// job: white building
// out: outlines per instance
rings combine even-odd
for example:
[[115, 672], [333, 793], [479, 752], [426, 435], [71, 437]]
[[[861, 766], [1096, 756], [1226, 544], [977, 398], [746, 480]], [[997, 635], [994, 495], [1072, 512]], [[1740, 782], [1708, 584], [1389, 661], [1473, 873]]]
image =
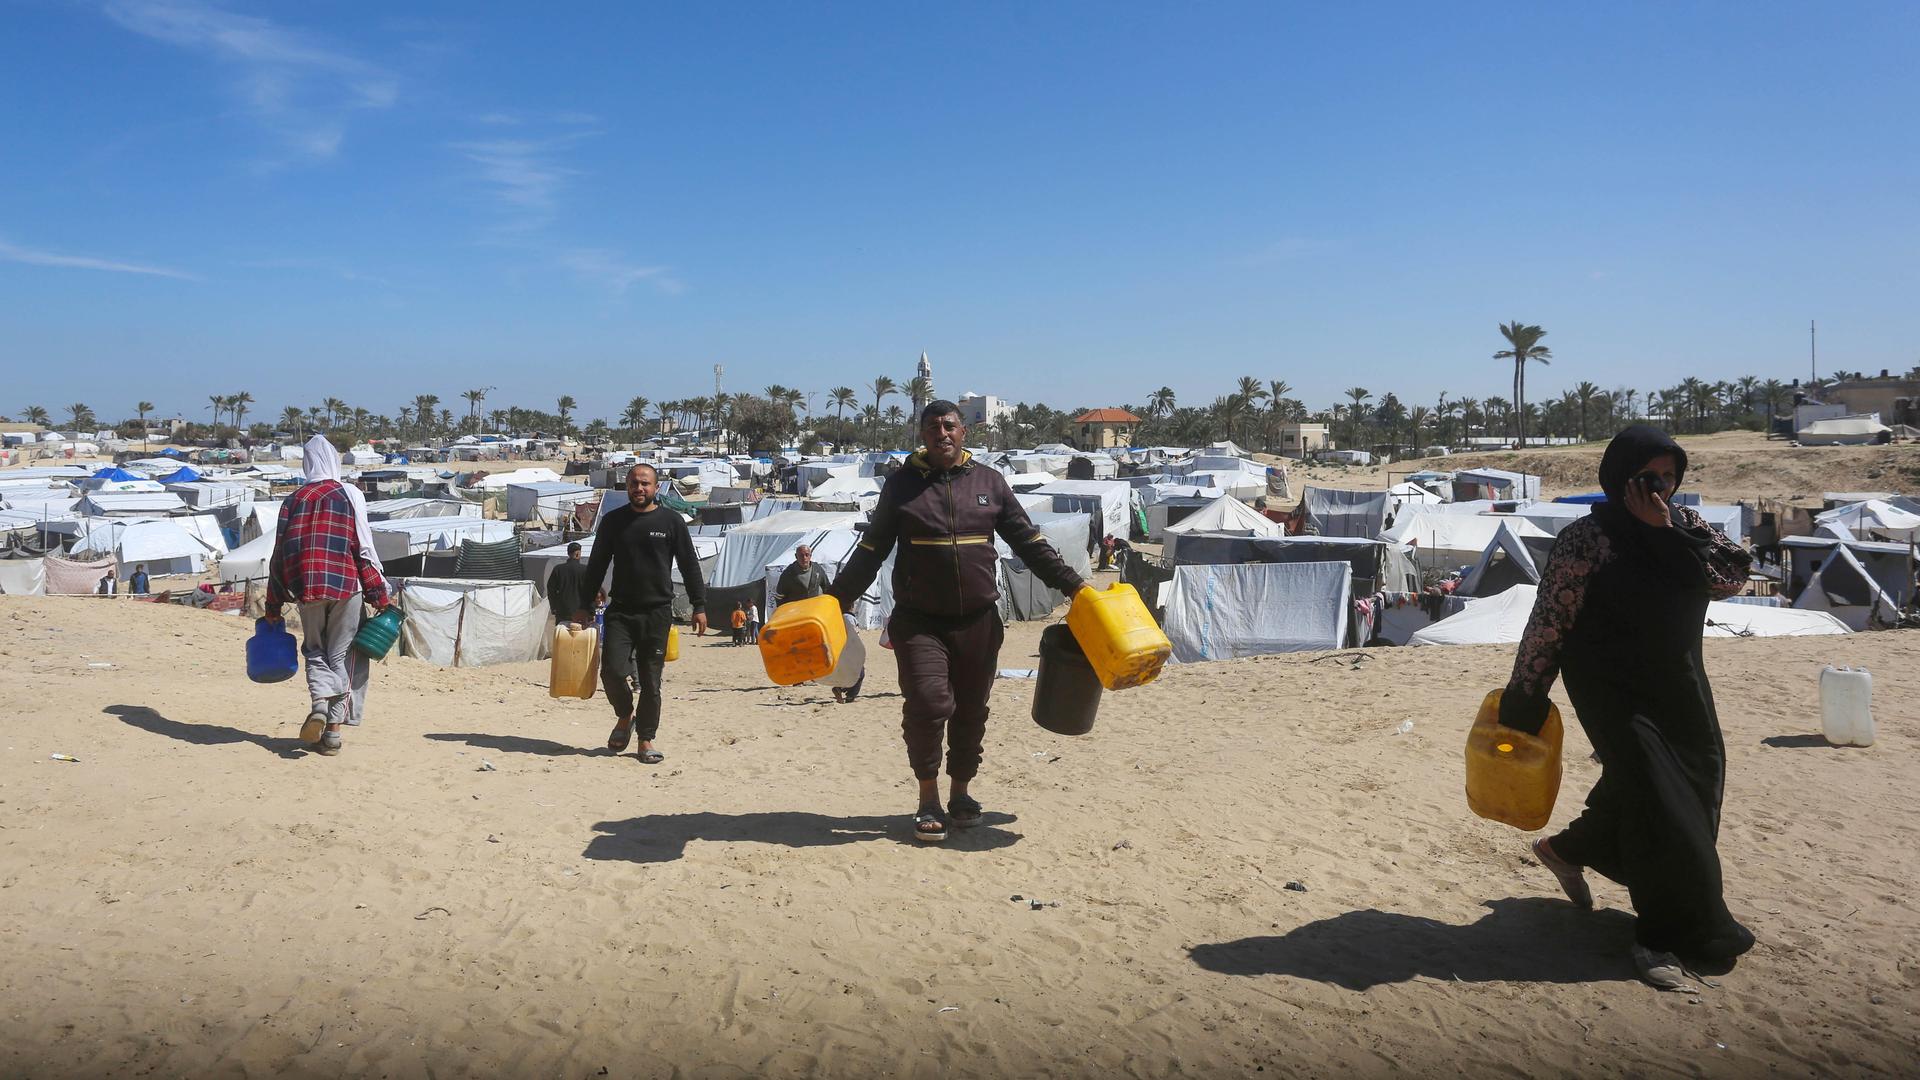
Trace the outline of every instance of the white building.
[[968, 393], [957, 400], [962, 421], [970, 427], [986, 421], [998, 425], [1013, 417], [1014, 405], [1002, 399], [988, 395], [977, 395]]

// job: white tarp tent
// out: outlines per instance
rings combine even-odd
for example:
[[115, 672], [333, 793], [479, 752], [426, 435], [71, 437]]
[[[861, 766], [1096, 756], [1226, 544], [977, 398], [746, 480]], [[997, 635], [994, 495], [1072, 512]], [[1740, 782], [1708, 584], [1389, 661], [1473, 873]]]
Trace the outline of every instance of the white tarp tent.
[[504, 472], [492, 473], [479, 478], [465, 490], [493, 492], [504, 492], [510, 485], [548, 482], [562, 482], [562, 477], [550, 469], [543, 467], [528, 467]]
[[77, 558], [93, 555], [111, 554], [118, 561], [117, 574], [123, 580], [129, 578], [138, 566], [144, 564], [152, 577], [201, 573], [205, 569], [207, 557], [221, 550], [175, 522], [162, 520], [117, 520], [98, 524], [77, 540], [70, 553]]
[[1161, 533], [1164, 558], [1173, 559], [1183, 535], [1201, 533], [1264, 537], [1285, 537], [1285, 527], [1252, 510], [1237, 499], [1224, 497], [1210, 500], [1175, 524], [1165, 526]]
[[1912, 513], [1876, 499], [1846, 505], [1817, 515], [1814, 520], [1818, 524], [1838, 524], [1849, 530], [1856, 537], [1863, 540], [1884, 538], [1912, 542], [1920, 537], [1920, 514]]
[[506, 486], [507, 518], [512, 521], [524, 521], [546, 524], [556, 523], [568, 514], [575, 504], [597, 496], [596, 489], [583, 485], [559, 481], [517, 483]]
[[370, 523], [376, 555], [383, 561], [458, 547], [463, 539], [480, 543], [495, 542], [512, 538], [515, 529], [512, 523], [465, 516], [414, 518]]
[[1033, 489], [1034, 493], [1055, 496], [1054, 511], [1061, 512], [1092, 509], [1091, 502], [1097, 499], [1104, 534], [1124, 538], [1130, 535], [1130, 517], [1138, 498], [1132, 486], [1124, 481], [1096, 480], [1057, 480]]
[[1382, 533], [1382, 538], [1401, 545], [1412, 545], [1417, 563], [1424, 569], [1447, 569], [1469, 565], [1478, 561], [1504, 523], [1519, 538], [1550, 539], [1552, 535], [1529, 522], [1510, 516], [1492, 516], [1443, 512], [1439, 507], [1428, 509], [1409, 507], [1396, 516], [1395, 524]]
[[101, 516], [134, 515], [152, 516], [184, 513], [187, 509], [185, 502], [177, 495], [167, 492], [155, 485], [156, 490], [149, 492], [118, 492], [98, 491], [90, 493], [80, 500], [78, 510], [83, 516], [96, 517]]
[[1482, 598], [1495, 595], [1521, 584], [1537, 585], [1540, 580], [1540, 571], [1527, 548], [1510, 526], [1510, 521], [1503, 520], [1492, 541], [1482, 554], [1481, 558], [1462, 579], [1456, 594], [1465, 597]]
[[223, 583], [265, 579], [277, 536], [277, 531], [269, 530], [258, 537], [228, 552], [221, 562], [218, 576]]
[[397, 578], [400, 605], [406, 614], [402, 632], [402, 653], [439, 666], [468, 667], [535, 660], [548, 656], [552, 624], [546, 600], [537, 594], [531, 582], [473, 581], [447, 579]]
[[480, 504], [463, 500], [414, 497], [403, 497], [369, 502], [368, 515], [370, 522], [437, 517], [481, 517], [483, 508]]
[[1795, 437], [1804, 446], [1863, 445], [1888, 441], [1892, 430], [1873, 416], [1844, 416], [1836, 418], [1816, 421], [1800, 428]]
[[1846, 544], [1836, 544], [1827, 559], [1812, 575], [1793, 603], [1794, 610], [1830, 613], [1852, 630], [1863, 631], [1876, 624], [1887, 627], [1898, 625], [1899, 607]]
[[[1521, 585], [1491, 597], [1469, 600], [1463, 610], [1411, 634], [1408, 645], [1512, 644], [1520, 641], [1538, 593], [1537, 585]], [[1715, 602], [1708, 604], [1704, 637], [1741, 637], [1810, 636], [1848, 633], [1848, 626], [1828, 613]]]
[[37, 596], [46, 594], [46, 578], [43, 558], [26, 559], [0, 559], [0, 595], [18, 595]]
[[1185, 663], [1285, 652], [1338, 648], [1345, 644], [1349, 624], [1351, 565], [1345, 561], [1317, 563], [1260, 563], [1174, 567], [1174, 577], [1160, 590], [1165, 613], [1164, 629], [1173, 647], [1173, 660]]

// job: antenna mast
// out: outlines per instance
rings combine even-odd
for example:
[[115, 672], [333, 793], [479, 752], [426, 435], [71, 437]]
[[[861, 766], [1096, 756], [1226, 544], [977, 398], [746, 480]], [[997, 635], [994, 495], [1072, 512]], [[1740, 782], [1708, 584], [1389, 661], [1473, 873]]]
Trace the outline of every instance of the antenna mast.
[[1814, 321], [1810, 320], [1810, 382], [1818, 382], [1817, 371], [1817, 350], [1816, 325]]

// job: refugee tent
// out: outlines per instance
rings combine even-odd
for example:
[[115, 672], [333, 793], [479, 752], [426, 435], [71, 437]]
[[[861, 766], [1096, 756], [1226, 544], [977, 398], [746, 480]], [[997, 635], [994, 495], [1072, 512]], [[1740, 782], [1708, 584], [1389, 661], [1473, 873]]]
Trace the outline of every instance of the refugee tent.
[[1323, 536], [1372, 538], [1382, 535], [1388, 508], [1388, 493], [1383, 491], [1366, 491], [1320, 488], [1308, 486], [1303, 491], [1301, 505], [1312, 533]]
[[1490, 597], [1519, 585], [1538, 585], [1541, 575], [1531, 553], [1507, 521], [1502, 521], [1480, 559], [1462, 579], [1455, 593], [1464, 597], [1481, 598]]
[[[877, 572], [873, 582], [856, 602], [851, 613], [858, 628], [872, 630], [883, 627], [893, 608], [892, 576], [895, 552], [890, 552]], [[849, 529], [824, 533], [812, 545], [815, 564], [825, 570], [830, 580], [837, 577], [853, 554], [862, 534]], [[775, 598], [779, 577], [793, 561], [796, 544], [771, 560], [765, 568], [764, 593], [760, 600], [763, 620], [778, 606]]]
[[219, 568], [219, 579], [223, 582], [239, 582], [265, 579], [268, 574], [268, 568], [275, 544], [277, 532], [270, 530], [228, 552], [221, 562]]
[[1207, 501], [1175, 523], [1165, 526], [1162, 532], [1165, 557], [1177, 559], [1177, 552], [1181, 539], [1188, 534], [1237, 535], [1259, 537], [1281, 537], [1285, 535], [1285, 527], [1254, 511], [1236, 499], [1223, 497]]
[[397, 578], [398, 602], [406, 614], [401, 637], [401, 653], [440, 666], [469, 667], [536, 660], [546, 657], [553, 625], [547, 602], [528, 581], [515, 581]]
[[1103, 454], [1098, 455], [1078, 454], [1069, 460], [1066, 478], [1076, 480], [1114, 479], [1118, 476], [1118, 463], [1113, 457]]
[[186, 503], [179, 496], [160, 489], [156, 486], [155, 492], [112, 493], [99, 491], [91, 492], [82, 498], [77, 508], [83, 517], [98, 517], [134, 515], [147, 516], [160, 516], [186, 512]]
[[877, 504], [883, 481], [873, 476], [842, 475], [829, 478], [806, 489], [806, 502], [817, 509], [840, 508], [871, 511]]
[[[1463, 610], [1414, 633], [1407, 643], [1413, 646], [1518, 643], [1522, 637], [1539, 589], [1534, 585], [1519, 585], [1491, 597], [1467, 600]], [[1762, 637], [1843, 634], [1849, 632], [1845, 624], [1827, 613], [1716, 602], [1708, 603], [1703, 632], [1706, 637]]]
[[1138, 497], [1131, 484], [1116, 480], [1056, 480], [1034, 489], [1034, 493], [1054, 496], [1054, 512], [1097, 512], [1100, 517], [1102, 534], [1124, 538], [1131, 535], [1130, 529], [1134, 510], [1138, 504]]
[[129, 577], [140, 564], [145, 564], [151, 577], [202, 573], [208, 556], [222, 550], [176, 522], [164, 520], [116, 520], [97, 525], [77, 540], [70, 553], [77, 555], [112, 554], [118, 561], [117, 575], [123, 580]]
[[457, 499], [439, 499], [416, 497], [404, 497], [368, 502], [368, 516], [370, 521], [388, 521], [450, 516], [480, 518], [483, 509], [479, 504]]
[[472, 484], [468, 486], [469, 490], [492, 492], [504, 492], [510, 485], [549, 482], [561, 482], [561, 476], [546, 467], [533, 467], [476, 476]]
[[1442, 508], [1410, 508], [1398, 515], [1394, 525], [1382, 534], [1382, 538], [1400, 544], [1413, 546], [1416, 561], [1421, 568], [1429, 570], [1458, 568], [1476, 562], [1504, 524], [1521, 540], [1551, 541], [1551, 535], [1530, 522], [1510, 516], [1495, 516], [1444, 512]]
[[1834, 547], [1829, 557], [1811, 574], [1811, 578], [1794, 599], [1793, 608], [1806, 611], [1829, 612], [1852, 630], [1863, 631], [1871, 626], [1892, 627], [1899, 623], [1899, 606], [1846, 545], [1842, 544]]
[[1797, 441], [1804, 446], [1863, 445], [1890, 442], [1891, 429], [1871, 416], [1845, 416], [1836, 418], [1815, 421], [1799, 429], [1796, 435]]
[[529, 483], [517, 483], [506, 486], [508, 520], [531, 522], [544, 525], [557, 523], [564, 519], [575, 504], [597, 496], [596, 490], [588, 486], [562, 481], [544, 481]]
[[1569, 525], [1591, 514], [1593, 503], [1556, 501], [1552, 502], [1533, 502], [1519, 507], [1513, 511], [1513, 516], [1524, 519], [1546, 533], [1556, 536]]
[[1839, 523], [1860, 539], [1877, 539], [1913, 541], [1920, 537], [1920, 514], [1898, 508], [1888, 502], [1876, 499], [1846, 505], [1817, 515], [1814, 519], [1817, 524]]
[[1318, 451], [1313, 456], [1318, 460], [1324, 462], [1360, 466], [1367, 466], [1373, 464], [1373, 455], [1367, 451], [1346, 449]]
[[1431, 490], [1413, 482], [1402, 482], [1391, 486], [1388, 490], [1388, 497], [1392, 510], [1397, 513], [1400, 507], [1410, 505], [1433, 505], [1443, 503], [1442, 497]]
[[495, 541], [510, 538], [515, 530], [510, 522], [491, 521], [471, 516], [444, 516], [429, 518], [411, 518], [370, 523], [376, 555], [384, 562], [457, 547], [462, 540]]
[[47, 591], [47, 581], [44, 558], [0, 558], [0, 595], [30, 596], [45, 595]]
[[1350, 608], [1350, 565], [1345, 562], [1177, 566], [1161, 592], [1165, 613], [1163, 627], [1173, 648], [1172, 660], [1184, 663], [1286, 652], [1338, 648], [1346, 643]]
[[1456, 471], [1452, 478], [1454, 502], [1478, 499], [1509, 500], [1523, 500], [1538, 499], [1540, 495], [1540, 477], [1494, 468], [1481, 468]]
[[180, 484], [197, 482], [203, 479], [202, 474], [187, 465], [181, 465], [169, 473], [155, 477], [157, 481], [163, 484]]
[[249, 502], [254, 498], [254, 490], [243, 483], [201, 482], [169, 484], [167, 490], [188, 506], [198, 510], [207, 510]]

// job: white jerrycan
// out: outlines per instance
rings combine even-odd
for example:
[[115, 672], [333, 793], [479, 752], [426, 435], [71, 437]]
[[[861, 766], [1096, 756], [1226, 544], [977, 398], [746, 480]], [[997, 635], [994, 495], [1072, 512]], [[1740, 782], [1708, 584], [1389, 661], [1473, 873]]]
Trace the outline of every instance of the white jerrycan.
[[1829, 743], [1836, 746], [1872, 746], [1876, 733], [1871, 711], [1871, 673], [1864, 668], [1836, 667], [1829, 665], [1822, 670], [1820, 678], [1820, 693], [1823, 733]]

